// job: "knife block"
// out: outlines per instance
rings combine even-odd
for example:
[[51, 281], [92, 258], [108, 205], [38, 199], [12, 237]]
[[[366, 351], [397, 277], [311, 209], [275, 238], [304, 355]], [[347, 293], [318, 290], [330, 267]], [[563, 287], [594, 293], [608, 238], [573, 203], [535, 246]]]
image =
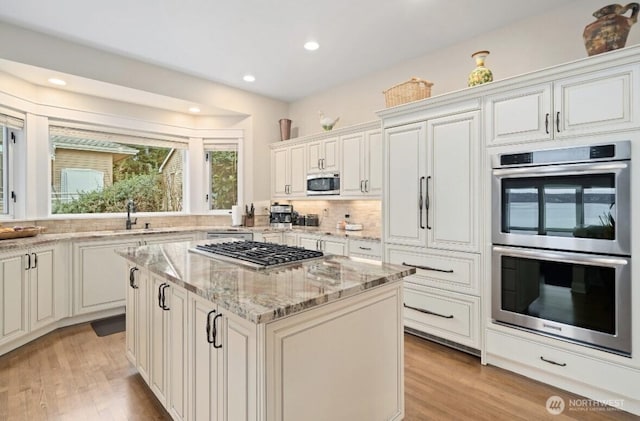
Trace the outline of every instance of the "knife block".
[[246, 227], [253, 227], [254, 225], [255, 217], [253, 216], [245, 215], [243, 216], [244, 222], [243, 226], [244, 225]]

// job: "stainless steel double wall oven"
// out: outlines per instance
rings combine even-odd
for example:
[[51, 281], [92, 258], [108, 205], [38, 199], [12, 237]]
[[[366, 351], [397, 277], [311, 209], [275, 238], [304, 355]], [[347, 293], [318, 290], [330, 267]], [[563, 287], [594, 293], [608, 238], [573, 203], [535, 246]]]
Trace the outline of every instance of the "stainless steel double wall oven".
[[630, 183], [631, 161], [631, 143], [627, 141], [585, 146], [542, 150], [511, 154], [492, 155], [492, 254], [492, 318], [496, 322], [553, 336], [624, 355], [631, 355], [631, 188]]

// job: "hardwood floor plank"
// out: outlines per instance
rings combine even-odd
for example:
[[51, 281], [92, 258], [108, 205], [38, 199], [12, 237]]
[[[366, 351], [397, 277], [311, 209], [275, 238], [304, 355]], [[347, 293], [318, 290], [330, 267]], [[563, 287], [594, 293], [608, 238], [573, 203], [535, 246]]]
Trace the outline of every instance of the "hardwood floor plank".
[[[125, 356], [125, 334], [119, 333], [98, 338], [88, 323], [61, 329], [0, 357], [0, 421], [27, 421], [62, 420], [67, 421], [119, 420], [164, 421], [171, 419]], [[636, 420], [640, 418], [621, 411], [564, 411], [559, 417], [548, 414], [545, 401], [554, 394], [568, 399], [581, 397], [495, 367], [481, 365], [478, 358], [411, 335], [405, 334], [405, 404], [407, 421], [456, 420], [492, 421], [498, 420]]]

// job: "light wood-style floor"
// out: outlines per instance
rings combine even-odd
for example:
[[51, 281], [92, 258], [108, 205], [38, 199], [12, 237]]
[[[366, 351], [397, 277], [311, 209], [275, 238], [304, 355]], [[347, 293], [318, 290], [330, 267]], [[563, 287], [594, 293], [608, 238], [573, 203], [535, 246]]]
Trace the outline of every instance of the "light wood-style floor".
[[[75, 420], [88, 421], [99, 420], [169, 420], [170, 418], [126, 359], [124, 332], [98, 338], [88, 323], [61, 329], [0, 357], [0, 421]], [[567, 400], [577, 396], [494, 367], [482, 366], [477, 358], [410, 335], [405, 335], [405, 404], [407, 421], [440, 420], [568, 420], [630, 420], [639, 418], [620, 411], [590, 411], [586, 412], [566, 410], [559, 416], [552, 416], [546, 411], [545, 402], [549, 396], [558, 395]]]

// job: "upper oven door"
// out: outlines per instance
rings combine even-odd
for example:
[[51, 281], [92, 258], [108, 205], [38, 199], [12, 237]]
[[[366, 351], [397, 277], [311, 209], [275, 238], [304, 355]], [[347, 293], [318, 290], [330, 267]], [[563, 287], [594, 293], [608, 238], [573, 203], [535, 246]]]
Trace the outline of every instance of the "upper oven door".
[[619, 161], [493, 169], [492, 191], [493, 211], [492, 222], [492, 242], [496, 244], [630, 256], [630, 161]]

